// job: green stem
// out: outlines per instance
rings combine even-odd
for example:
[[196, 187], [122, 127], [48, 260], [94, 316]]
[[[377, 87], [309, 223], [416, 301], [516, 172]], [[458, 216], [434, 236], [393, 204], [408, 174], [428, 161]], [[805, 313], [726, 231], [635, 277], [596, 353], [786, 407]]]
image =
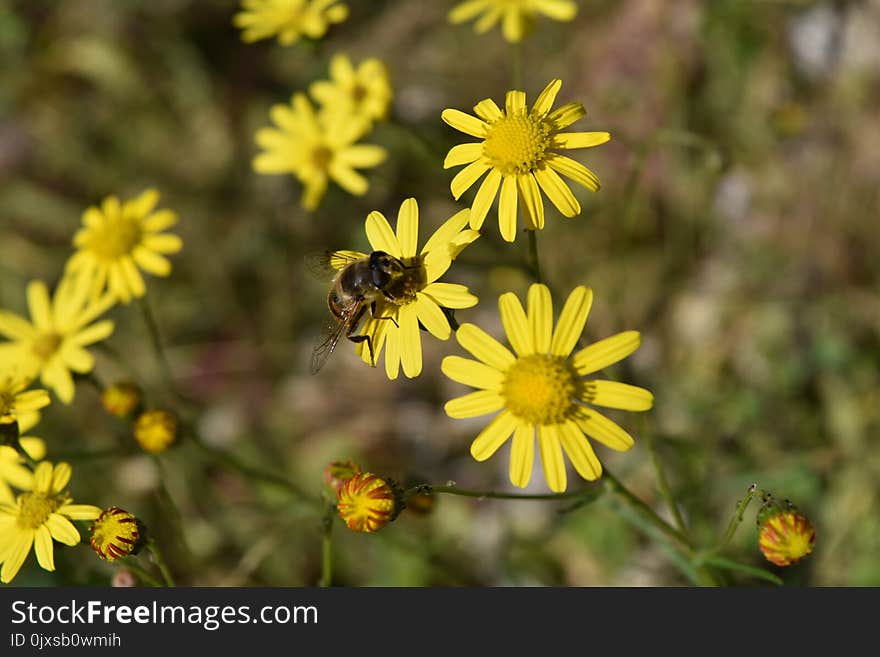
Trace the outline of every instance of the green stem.
[[763, 497], [764, 491], [758, 488], [753, 484], [748, 490], [746, 495], [743, 499], [739, 500], [735, 509], [734, 515], [731, 519], [724, 534], [717, 544], [710, 550], [710, 554], [714, 554], [723, 550], [729, 543], [732, 539], [737, 529], [743, 520], [745, 511], [753, 499]]
[[534, 278], [537, 283], [543, 283], [537, 246], [536, 230], [525, 230], [528, 236], [529, 252], [531, 272]]
[[687, 529], [679, 508], [675, 501], [670, 488], [663, 468], [656, 451], [655, 441], [650, 432], [647, 432], [648, 437], [647, 442], [648, 448], [657, 477], [658, 481], [658, 487], [663, 498], [673, 517], [676, 527], [683, 535], [687, 536]]
[[133, 557], [131, 557], [120, 563], [122, 568], [129, 570], [136, 574], [143, 582], [152, 587], [162, 587], [165, 585], [145, 569], [135, 562]]
[[336, 508], [335, 504], [328, 504], [322, 522], [322, 568], [319, 586], [324, 588], [332, 586], [332, 531]]
[[169, 391], [176, 393], [176, 386], [167, 356], [163, 347], [158, 325], [146, 296], [138, 300], [149, 335], [152, 346], [158, 360]]
[[423, 484], [406, 490], [403, 497], [407, 499], [417, 494], [447, 494], [482, 499], [505, 499], [542, 501], [565, 500], [595, 494], [595, 489], [583, 489], [566, 493], [544, 494], [531, 494], [509, 493], [490, 491], [479, 491], [459, 488], [453, 485], [433, 486], [429, 484]]
[[166, 587], [176, 587], [175, 582], [173, 577], [161, 551], [155, 541], [151, 539], [147, 543], [147, 547], [151, 554], [154, 561], [159, 569]]
[[512, 44], [511, 67], [511, 77], [512, 89], [521, 90], [523, 75], [523, 61], [522, 42]]

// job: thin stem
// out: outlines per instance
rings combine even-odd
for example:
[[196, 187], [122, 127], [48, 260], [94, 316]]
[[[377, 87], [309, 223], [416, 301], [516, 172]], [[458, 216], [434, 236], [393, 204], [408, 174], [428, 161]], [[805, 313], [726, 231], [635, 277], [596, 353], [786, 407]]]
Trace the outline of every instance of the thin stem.
[[140, 298], [139, 303], [146, 326], [147, 327], [153, 349], [159, 361], [168, 389], [176, 394], [176, 386], [168, 359], [162, 344], [161, 336], [159, 330], [156, 320], [146, 296]]
[[333, 524], [336, 508], [335, 504], [328, 504], [322, 522], [322, 569], [319, 587], [328, 587], [332, 586], [332, 534]]
[[154, 561], [159, 569], [166, 586], [169, 587], [176, 587], [175, 582], [165, 559], [155, 540], [150, 539], [147, 543], [147, 547], [151, 554]]
[[719, 542], [709, 552], [713, 554], [722, 551], [729, 543], [732, 539], [737, 529], [743, 520], [745, 511], [755, 497], [763, 497], [764, 491], [758, 488], [754, 484], [748, 489], [746, 497], [738, 501], [734, 514], [730, 521], [726, 530]]
[[417, 494], [446, 494], [483, 499], [505, 499], [542, 501], [565, 500], [594, 494], [596, 489], [583, 489], [565, 493], [543, 494], [530, 494], [510, 493], [491, 491], [478, 491], [460, 488], [454, 485], [433, 486], [428, 484], [424, 484], [408, 489], [404, 494], [405, 500]]
[[529, 252], [531, 272], [534, 278], [537, 283], [543, 283], [537, 246], [536, 230], [527, 230], [529, 248]]
[[659, 490], [666, 503], [672, 515], [678, 530], [685, 536], [688, 534], [684, 520], [672, 494], [670, 487], [656, 450], [654, 438], [649, 431], [648, 436], [647, 443], [653, 466], [657, 476]]
[[152, 587], [164, 587], [163, 583], [156, 578], [144, 568], [135, 562], [134, 558], [132, 556], [121, 563], [121, 567], [131, 571], [137, 575], [142, 581]]
[[511, 67], [511, 77], [512, 89], [520, 90], [522, 86], [523, 70], [523, 63], [522, 42], [519, 42], [512, 44]]

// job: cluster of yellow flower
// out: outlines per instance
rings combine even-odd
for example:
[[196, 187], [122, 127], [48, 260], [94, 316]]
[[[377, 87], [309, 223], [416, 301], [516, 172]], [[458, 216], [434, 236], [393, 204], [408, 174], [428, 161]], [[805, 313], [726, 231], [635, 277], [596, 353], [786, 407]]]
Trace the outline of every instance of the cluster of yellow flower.
[[[177, 215], [169, 210], [155, 210], [160, 196], [155, 190], [149, 190], [124, 203], [112, 196], [83, 212], [82, 225], [73, 238], [74, 250], [51, 297], [46, 283], [37, 279], [28, 284], [26, 294], [30, 320], [7, 310], [0, 310], [0, 334], [7, 339], [0, 343], [0, 431], [4, 437], [0, 452], [0, 582], [9, 582], [16, 574], [33, 546], [40, 566], [54, 571], [53, 539], [71, 546], [80, 542], [80, 534], [70, 520], [95, 520], [101, 513], [100, 507], [73, 504], [66, 488], [73, 472], [69, 464], [45, 461], [47, 450], [43, 439], [25, 434], [39, 422], [41, 410], [51, 403], [48, 390], [29, 387], [38, 379], [66, 405], [74, 401], [75, 375], [86, 376], [95, 368], [95, 358], [87, 348], [110, 337], [115, 326], [111, 319], [99, 319], [115, 305], [145, 296], [146, 287], [142, 272], [164, 277], [170, 274], [171, 264], [166, 256], [181, 250], [181, 238], [165, 231], [177, 222]], [[106, 548], [100, 536], [92, 542]], [[109, 550], [112, 559], [118, 550]]]

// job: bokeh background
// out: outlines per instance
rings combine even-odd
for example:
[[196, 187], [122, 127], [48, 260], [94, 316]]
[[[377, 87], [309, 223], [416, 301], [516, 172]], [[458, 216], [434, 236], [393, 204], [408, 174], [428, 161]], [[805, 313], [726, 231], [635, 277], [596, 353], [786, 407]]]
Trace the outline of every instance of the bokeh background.
[[[579, 283], [592, 286], [597, 296], [585, 334], [592, 341], [629, 328], [642, 331], [643, 347], [609, 376], [652, 389], [657, 401], [651, 413], [612, 415], [638, 439], [626, 455], [598, 447], [599, 457], [637, 494], [666, 516], [646, 442], [650, 436], [689, 525], [702, 544], [713, 542], [751, 482], [795, 501], [817, 526], [815, 554], [785, 572], [769, 566], [757, 550], [752, 507], [727, 554], [801, 585], [880, 585], [880, 369], [880, 1], [582, 0], [574, 23], [541, 22], [523, 48], [523, 79], [530, 101], [553, 76], [565, 81], [558, 102], [582, 101], [589, 113], [575, 129], [611, 131], [610, 144], [576, 154], [604, 183], [597, 195], [577, 188], [584, 214], [566, 222], [553, 210], [538, 241], [544, 272], [558, 298]], [[177, 231], [186, 241], [170, 278], [147, 281], [176, 381], [194, 400], [203, 440], [319, 493], [324, 464], [341, 457], [403, 482], [457, 483], [468, 488], [506, 490], [507, 450], [479, 465], [467, 451], [482, 422], [446, 419], [441, 404], [464, 390], [439, 374], [440, 359], [459, 347], [427, 339], [423, 375], [393, 382], [359, 362], [346, 343], [316, 377], [308, 374], [308, 359], [324, 321], [327, 284], [309, 274], [302, 257], [327, 248], [366, 248], [363, 219], [374, 208], [393, 218], [404, 197], [418, 198], [425, 235], [457, 210], [441, 158], [462, 137], [439, 120], [444, 107], [468, 109], [485, 96], [501, 100], [511, 81], [510, 49], [497, 30], [481, 37], [444, 19], [453, 2], [351, 1], [351, 16], [320, 41], [284, 48], [269, 40], [246, 46], [231, 22], [237, 2], [182, 0], [0, 1], [0, 306], [22, 313], [27, 280], [57, 281], [83, 210], [111, 193], [129, 198], [152, 186], [182, 218]], [[73, 405], [52, 404], [38, 428], [54, 457], [72, 461], [76, 501], [125, 507], [143, 519], [164, 547], [180, 582], [198, 585], [315, 585], [320, 572], [320, 515], [277, 490], [221, 466], [186, 442], [156, 459], [117, 446], [127, 427], [102, 413], [95, 389], [81, 384]], [[334, 535], [336, 582], [342, 585], [687, 585], [669, 550], [606, 497], [577, 509], [549, 503], [476, 500], [443, 496], [427, 517], [408, 512], [377, 535], [357, 535], [337, 524]], [[368, 141], [387, 147], [390, 160], [368, 173], [370, 192], [355, 199], [334, 186], [312, 215], [299, 208], [300, 185], [290, 176], [259, 176], [251, 170], [254, 131], [268, 124], [268, 108], [326, 75], [330, 55], [345, 51], [356, 60], [375, 55], [388, 65], [395, 93], [391, 122], [378, 125]], [[501, 337], [496, 300], [503, 291], [526, 291], [526, 240], [503, 244], [491, 213], [482, 238], [464, 253], [446, 279], [468, 284], [482, 302], [457, 316]], [[162, 404], [162, 376], [136, 305], [112, 310], [118, 329], [109, 341]], [[108, 584], [114, 570], [83, 546], [56, 549], [57, 573], [46, 573], [30, 556], [15, 585]], [[99, 349], [97, 375], [106, 382], [129, 374]], [[539, 466], [529, 490], [546, 491]]]

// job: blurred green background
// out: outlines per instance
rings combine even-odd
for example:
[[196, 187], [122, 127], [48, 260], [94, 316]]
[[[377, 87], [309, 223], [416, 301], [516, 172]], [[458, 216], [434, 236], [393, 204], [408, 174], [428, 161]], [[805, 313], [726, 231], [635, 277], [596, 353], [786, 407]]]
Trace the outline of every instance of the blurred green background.
[[[647, 444], [650, 435], [694, 536], [707, 545], [721, 532], [750, 482], [793, 500], [817, 527], [814, 555], [785, 571], [769, 566], [757, 550], [753, 507], [727, 554], [803, 585], [880, 585], [880, 370], [880, 239], [880, 1], [584, 0], [573, 24], [542, 20], [524, 46], [524, 84], [530, 102], [553, 76], [564, 80], [558, 102], [582, 101], [589, 113], [573, 129], [611, 131], [610, 144], [576, 154], [604, 183], [599, 194], [575, 189], [585, 212], [567, 222], [550, 208], [546, 230], [538, 235], [542, 266], [558, 301], [578, 283], [592, 286], [597, 297], [585, 333], [590, 342], [628, 328], [642, 331], [643, 347], [608, 376], [652, 389], [657, 399], [651, 413], [611, 415], [637, 437], [626, 455], [597, 447], [600, 460], [666, 518]], [[0, 307], [24, 313], [27, 280], [57, 281], [83, 210], [111, 193], [130, 198], [150, 186], [162, 191], [161, 206], [177, 210], [185, 246], [169, 279], [150, 279], [148, 286], [178, 385], [198, 401], [198, 425], [205, 441], [319, 493], [323, 466], [334, 458], [355, 458], [366, 469], [406, 482], [456, 483], [467, 488], [506, 490], [507, 448], [485, 463], [472, 461], [468, 445], [486, 420], [452, 421], [443, 414], [442, 402], [465, 391], [438, 372], [443, 355], [461, 352], [455, 343], [425, 339], [425, 368], [419, 379], [388, 382], [381, 367], [371, 371], [345, 343], [317, 376], [308, 375], [308, 360], [325, 316], [327, 285], [308, 274], [302, 256], [328, 248], [367, 248], [362, 221], [375, 208], [393, 218], [404, 197], [418, 198], [424, 237], [457, 209], [441, 157], [462, 137], [439, 120], [446, 106], [467, 110], [485, 96], [500, 101], [511, 82], [510, 50], [497, 29], [481, 37], [444, 19], [453, 2], [351, 1], [351, 16], [320, 41], [283, 48], [272, 40], [245, 46], [231, 22], [237, 2], [181, 0], [0, 1]], [[181, 583], [199, 585], [315, 585], [320, 574], [320, 515], [273, 488], [221, 467], [186, 442], [155, 460], [135, 450], [117, 458], [84, 458], [76, 453], [112, 447], [128, 428], [102, 413], [95, 389], [80, 384], [73, 406], [52, 403], [36, 432], [48, 442], [50, 458], [74, 462], [73, 493], [77, 502], [122, 506], [141, 517], [161, 542]], [[334, 535], [336, 582], [341, 585], [687, 585], [665, 545], [650, 538], [609, 498], [575, 509], [539, 502], [481, 501], [443, 496], [428, 517], [407, 512], [377, 535], [356, 535], [337, 523]], [[357, 61], [375, 55], [388, 65], [395, 93], [392, 119], [365, 140], [389, 149], [389, 161], [369, 173], [368, 195], [355, 199], [334, 186], [313, 215], [300, 210], [300, 185], [290, 176], [259, 176], [251, 171], [255, 130], [268, 124], [268, 108], [327, 74], [329, 57], [344, 50]], [[501, 337], [496, 296], [527, 289], [526, 240], [502, 244], [493, 211], [479, 240], [464, 253], [445, 279], [468, 284], [482, 303], [457, 315]], [[57, 573], [44, 573], [30, 556], [14, 585], [108, 584], [114, 570], [82, 546], [56, 549]], [[117, 330], [110, 340], [162, 403], [162, 378], [137, 306], [113, 309]], [[111, 382], [126, 372], [98, 350], [98, 377]], [[547, 491], [537, 462], [530, 492]]]

